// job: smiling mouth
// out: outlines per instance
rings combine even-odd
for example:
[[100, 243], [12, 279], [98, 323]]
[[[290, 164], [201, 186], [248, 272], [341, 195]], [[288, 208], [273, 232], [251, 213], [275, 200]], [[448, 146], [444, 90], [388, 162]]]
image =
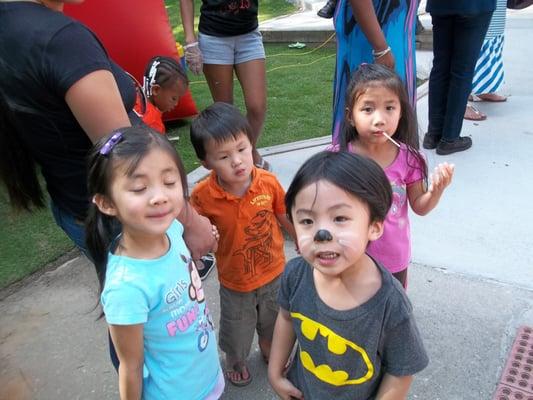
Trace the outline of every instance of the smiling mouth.
[[333, 260], [339, 257], [339, 253], [334, 252], [330, 251], [323, 251], [316, 254], [316, 256], [317, 258], [327, 260]]
[[159, 218], [163, 218], [169, 215], [170, 213], [170, 211], [166, 211], [168, 212], [156, 213], [158, 214], [152, 214], [147, 217], [157, 219]]

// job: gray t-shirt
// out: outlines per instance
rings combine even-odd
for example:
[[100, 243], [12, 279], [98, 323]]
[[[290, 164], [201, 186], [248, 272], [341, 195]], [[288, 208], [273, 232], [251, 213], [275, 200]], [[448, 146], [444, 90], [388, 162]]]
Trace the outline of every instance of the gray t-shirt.
[[382, 286], [372, 298], [362, 305], [350, 310], [341, 311], [330, 308], [319, 297], [314, 284], [312, 268], [303, 258], [298, 257], [288, 263], [282, 276], [279, 298], [280, 306], [290, 313], [299, 347], [294, 361], [289, 370], [288, 379], [303, 393], [306, 400], [322, 400], [332, 398], [336, 400], [365, 400], [374, 398], [384, 374], [388, 373], [395, 376], [406, 376], [415, 374], [427, 366], [428, 358], [412, 313], [412, 306], [399, 282], [377, 262], [376, 264], [382, 274]]

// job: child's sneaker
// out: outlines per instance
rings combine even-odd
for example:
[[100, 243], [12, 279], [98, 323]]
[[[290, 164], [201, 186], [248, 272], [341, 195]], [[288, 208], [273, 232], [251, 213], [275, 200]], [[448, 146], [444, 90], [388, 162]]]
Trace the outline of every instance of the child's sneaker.
[[196, 266], [197, 266], [198, 273], [202, 281], [207, 278], [208, 275], [211, 271], [216, 265], [216, 260], [215, 256], [211, 253], [208, 253], [200, 259]]

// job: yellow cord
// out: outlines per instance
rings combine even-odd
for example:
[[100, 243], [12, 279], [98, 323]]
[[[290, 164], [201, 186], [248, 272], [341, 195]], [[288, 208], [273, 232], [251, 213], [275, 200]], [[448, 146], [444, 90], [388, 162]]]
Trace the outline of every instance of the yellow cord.
[[[310, 54], [318, 50], [323, 47], [335, 37], [335, 33], [333, 33], [328, 39], [321, 44], [315, 48], [309, 51], [302, 53], [280, 53], [268, 56], [266, 56], [267, 60], [269, 58], [280, 56], [301, 56]], [[302, 67], [309, 66], [325, 59], [335, 56], [335, 53], [327, 56], [321, 57], [311, 62], [303, 64], [294, 64], [278, 66], [266, 71], [267, 74], [276, 70], [292, 68], [297, 67]], [[206, 79], [201, 81], [190, 82], [189, 85], [202, 84], [207, 83]], [[234, 83], [239, 79], [234, 78]]]

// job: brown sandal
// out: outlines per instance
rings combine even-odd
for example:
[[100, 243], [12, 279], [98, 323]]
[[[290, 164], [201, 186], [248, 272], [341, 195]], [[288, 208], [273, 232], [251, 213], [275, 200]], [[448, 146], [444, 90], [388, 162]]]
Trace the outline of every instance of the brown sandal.
[[466, 107], [465, 113], [464, 115], [464, 119], [468, 120], [477, 121], [482, 121], [487, 119], [487, 115], [483, 113], [473, 106], [473, 105], [469, 104]]
[[[236, 362], [232, 367], [232, 369], [225, 372], [225, 375], [229, 382], [235, 386], [242, 387], [246, 386], [251, 383], [252, 377], [247, 366], [244, 362]], [[245, 378], [245, 374], [247, 377]]]

